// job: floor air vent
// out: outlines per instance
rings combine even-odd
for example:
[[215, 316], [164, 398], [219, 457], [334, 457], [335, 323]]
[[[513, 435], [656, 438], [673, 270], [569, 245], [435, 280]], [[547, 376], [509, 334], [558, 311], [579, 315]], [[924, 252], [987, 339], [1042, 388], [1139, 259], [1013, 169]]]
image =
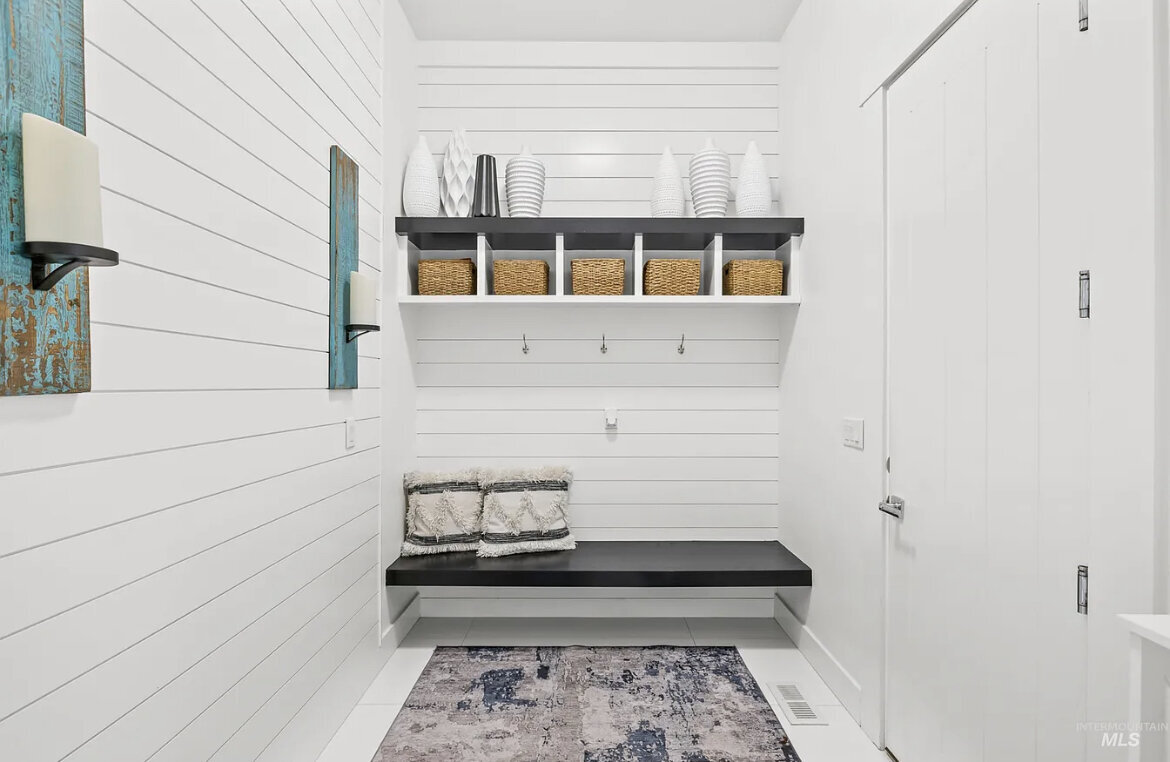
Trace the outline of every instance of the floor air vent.
[[791, 683], [775, 683], [770, 685], [789, 723], [793, 725], [825, 725], [829, 724], [827, 719], [821, 717], [804, 697], [797, 684]]

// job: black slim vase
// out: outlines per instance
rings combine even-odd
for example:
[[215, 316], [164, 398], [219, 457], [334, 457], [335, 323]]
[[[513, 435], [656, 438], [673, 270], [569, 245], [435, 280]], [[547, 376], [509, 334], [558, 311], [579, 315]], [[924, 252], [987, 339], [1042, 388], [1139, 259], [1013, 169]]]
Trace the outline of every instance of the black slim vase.
[[495, 160], [493, 156], [481, 154], [477, 156], [475, 181], [472, 211], [472, 217], [498, 217], [500, 213]]

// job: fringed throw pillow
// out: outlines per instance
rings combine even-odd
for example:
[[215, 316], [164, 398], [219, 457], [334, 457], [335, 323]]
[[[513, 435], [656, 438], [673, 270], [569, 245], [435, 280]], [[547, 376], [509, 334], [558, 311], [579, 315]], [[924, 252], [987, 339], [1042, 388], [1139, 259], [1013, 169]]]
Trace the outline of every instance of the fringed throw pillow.
[[401, 553], [408, 556], [476, 550], [481, 536], [482, 495], [480, 485], [480, 474], [476, 469], [457, 472], [412, 472], [405, 475], [404, 484], [407, 499], [406, 534]]
[[478, 549], [479, 557], [492, 557], [523, 553], [573, 549], [577, 546], [569, 526], [568, 516], [569, 488], [572, 478], [570, 470], [561, 466], [526, 469], [484, 472], [481, 482], [484, 496], [484, 509], [482, 523], [482, 537]]

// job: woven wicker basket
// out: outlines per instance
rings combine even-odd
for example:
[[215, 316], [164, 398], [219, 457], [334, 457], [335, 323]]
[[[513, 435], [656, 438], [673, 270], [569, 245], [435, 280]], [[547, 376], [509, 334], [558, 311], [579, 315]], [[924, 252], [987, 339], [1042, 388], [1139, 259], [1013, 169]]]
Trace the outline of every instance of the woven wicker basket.
[[652, 259], [645, 262], [643, 270], [643, 294], [648, 295], [698, 295], [700, 291], [702, 262], [697, 259]]
[[549, 264], [542, 260], [496, 260], [493, 264], [493, 283], [494, 293], [498, 295], [548, 295], [548, 286]]
[[770, 296], [783, 294], [783, 262], [779, 260], [732, 260], [725, 264], [723, 270], [723, 291], [725, 295], [747, 296], [766, 295]]
[[418, 264], [418, 294], [423, 295], [472, 295], [476, 293], [476, 264], [471, 258], [462, 259], [444, 259], [420, 260]]
[[588, 258], [586, 259], [572, 259], [571, 264], [572, 290], [575, 295], [620, 295], [624, 293], [625, 268], [625, 259]]

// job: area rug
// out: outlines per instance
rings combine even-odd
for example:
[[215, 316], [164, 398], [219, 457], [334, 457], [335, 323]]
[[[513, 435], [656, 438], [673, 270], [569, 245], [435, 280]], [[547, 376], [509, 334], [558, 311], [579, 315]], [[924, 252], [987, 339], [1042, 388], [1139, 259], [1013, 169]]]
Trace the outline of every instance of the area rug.
[[374, 762], [678, 762], [800, 762], [786, 733], [736, 649], [728, 647], [655, 647], [444, 647], [436, 650], [382, 743]]

